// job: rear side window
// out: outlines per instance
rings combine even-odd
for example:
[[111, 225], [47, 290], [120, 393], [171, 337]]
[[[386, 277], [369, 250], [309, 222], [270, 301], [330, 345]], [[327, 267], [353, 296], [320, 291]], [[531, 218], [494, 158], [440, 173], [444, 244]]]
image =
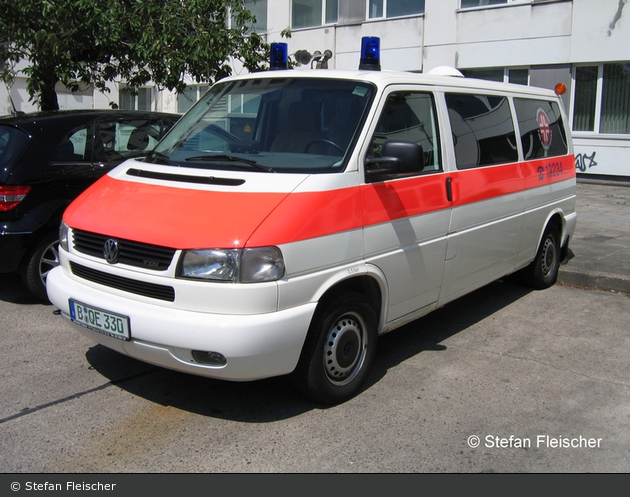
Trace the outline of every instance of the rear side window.
[[10, 127], [0, 126], [0, 165], [7, 163], [21, 151], [28, 141], [29, 139], [28, 135], [22, 131], [18, 129]]
[[547, 157], [566, 155], [568, 151], [567, 141], [559, 105], [555, 102], [531, 99], [515, 98], [514, 103], [520, 130], [522, 146], [525, 160], [530, 160]]
[[87, 125], [73, 130], [64, 137], [55, 150], [51, 157], [51, 161], [56, 162], [68, 162], [90, 160], [89, 154], [89, 150], [87, 146], [88, 138], [88, 131], [89, 125]]
[[95, 159], [107, 162], [120, 162], [127, 158], [140, 156], [153, 149], [159, 140], [161, 125], [159, 121], [147, 119], [134, 119], [130, 118], [99, 122], [96, 128], [94, 153]]
[[465, 169], [514, 162], [518, 161], [518, 154], [515, 130], [508, 99], [500, 96], [466, 94], [446, 93], [446, 99], [456, 155], [457, 169]]

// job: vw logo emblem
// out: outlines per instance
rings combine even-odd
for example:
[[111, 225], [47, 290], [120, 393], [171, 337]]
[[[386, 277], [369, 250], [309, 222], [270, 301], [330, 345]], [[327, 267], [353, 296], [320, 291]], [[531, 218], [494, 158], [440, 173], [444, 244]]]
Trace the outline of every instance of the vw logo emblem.
[[118, 261], [119, 253], [119, 248], [117, 240], [110, 238], [105, 243], [103, 249], [103, 254], [105, 259], [108, 263], [113, 264]]

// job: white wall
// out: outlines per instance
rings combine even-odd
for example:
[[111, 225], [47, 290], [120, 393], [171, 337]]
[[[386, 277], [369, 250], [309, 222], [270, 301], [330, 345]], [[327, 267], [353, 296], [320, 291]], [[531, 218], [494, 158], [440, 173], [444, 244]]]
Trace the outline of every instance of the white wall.
[[599, 61], [630, 61], [630, 3], [626, 0], [573, 0], [574, 8], [573, 26], [571, 41], [571, 62], [576, 63]]

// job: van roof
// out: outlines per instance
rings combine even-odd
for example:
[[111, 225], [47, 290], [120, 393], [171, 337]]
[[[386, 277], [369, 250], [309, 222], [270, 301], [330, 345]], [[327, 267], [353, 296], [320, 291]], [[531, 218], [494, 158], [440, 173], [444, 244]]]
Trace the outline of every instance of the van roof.
[[556, 98], [557, 96], [553, 90], [523, 85], [490, 81], [472, 78], [389, 70], [373, 71], [326, 69], [315, 70], [307, 69], [289, 69], [252, 73], [224, 78], [219, 82], [238, 80], [277, 78], [311, 78], [357, 80], [372, 83], [379, 87], [384, 87], [394, 84], [427, 85], [431, 86], [448, 87], [455, 89], [473, 89], [494, 91], [503, 93], [505, 92]]

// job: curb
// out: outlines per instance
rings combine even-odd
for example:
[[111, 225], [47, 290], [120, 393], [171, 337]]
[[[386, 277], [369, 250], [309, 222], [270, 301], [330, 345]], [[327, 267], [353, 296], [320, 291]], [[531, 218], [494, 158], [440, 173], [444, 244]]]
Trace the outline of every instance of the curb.
[[569, 286], [578, 287], [586, 289], [620, 293], [630, 294], [630, 279], [595, 271], [588, 272], [574, 270], [565, 267], [561, 267], [558, 276], [557, 282]]

